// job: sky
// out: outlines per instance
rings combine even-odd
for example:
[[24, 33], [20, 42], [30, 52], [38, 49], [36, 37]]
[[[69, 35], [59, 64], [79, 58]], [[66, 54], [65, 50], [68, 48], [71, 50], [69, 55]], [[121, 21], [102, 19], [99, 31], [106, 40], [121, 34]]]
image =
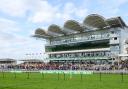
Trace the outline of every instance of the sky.
[[[43, 59], [45, 57], [44, 54], [44, 46], [46, 42], [43, 39], [41, 40], [31, 37], [34, 33], [35, 29], [40, 28], [47, 30], [48, 27], [52, 24], [56, 24], [63, 28], [63, 26], [65, 21], [72, 19], [77, 21], [81, 23], [84, 21], [85, 17], [91, 14], [97, 14], [101, 15], [107, 19], [108, 18], [114, 17], [121, 16], [127, 25], [128, 23], [128, 0], [0, 0], [0, 58], [12, 58], [16, 59], [33, 58], [39, 58]], [[27, 54], [34, 54], [32, 55], [25, 55]]]

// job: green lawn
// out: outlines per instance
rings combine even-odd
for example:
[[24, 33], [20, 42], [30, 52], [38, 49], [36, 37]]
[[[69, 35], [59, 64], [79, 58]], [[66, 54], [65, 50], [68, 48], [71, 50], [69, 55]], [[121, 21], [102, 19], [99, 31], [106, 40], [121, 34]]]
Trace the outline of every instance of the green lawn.
[[2, 72], [1, 74], [0, 72], [0, 89], [128, 89], [128, 75], [125, 74], [123, 77], [124, 80], [122, 82], [122, 78], [121, 74], [101, 74], [101, 82], [100, 79], [100, 74], [84, 75], [78, 75], [80, 74], [75, 75], [75, 74], [71, 76], [68, 74], [65, 75], [65, 79], [64, 76], [64, 74], [59, 74], [59, 76], [58, 78], [58, 74], [44, 74], [44, 76], [40, 73], [30, 73], [28, 79], [28, 73], [17, 73], [15, 77], [15, 73], [4, 73], [4, 77]]

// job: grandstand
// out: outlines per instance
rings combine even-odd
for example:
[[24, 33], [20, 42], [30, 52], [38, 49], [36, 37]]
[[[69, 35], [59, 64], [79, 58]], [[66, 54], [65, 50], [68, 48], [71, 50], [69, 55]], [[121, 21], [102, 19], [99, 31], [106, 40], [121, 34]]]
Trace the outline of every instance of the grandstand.
[[47, 43], [45, 46], [45, 54], [49, 56], [45, 59], [50, 61], [50, 63], [70, 64], [70, 63], [74, 64], [78, 63], [85, 64], [105, 65], [109, 64], [112, 65], [116, 62], [120, 62], [120, 55], [123, 54], [127, 54], [126, 41], [128, 37], [127, 32], [128, 34], [128, 30], [127, 26], [121, 17], [107, 18], [109, 19], [104, 18], [104, 17], [97, 14], [90, 14], [92, 15], [88, 15], [84, 20], [83, 23], [80, 23], [74, 20], [69, 20], [65, 22], [63, 27], [53, 24], [49, 26], [47, 31], [46, 31], [43, 29], [39, 28], [35, 30], [35, 34], [32, 36], [34, 37], [42, 39], [45, 39]]
[[17, 63], [15, 59], [5, 58], [1, 59], [0, 60], [0, 65], [15, 65]]
[[18, 62], [14, 59], [6, 58], [2, 58], [4, 59], [0, 59], [0, 71], [3, 70], [7, 70], [12, 68], [13, 65], [14, 67], [17, 63]]

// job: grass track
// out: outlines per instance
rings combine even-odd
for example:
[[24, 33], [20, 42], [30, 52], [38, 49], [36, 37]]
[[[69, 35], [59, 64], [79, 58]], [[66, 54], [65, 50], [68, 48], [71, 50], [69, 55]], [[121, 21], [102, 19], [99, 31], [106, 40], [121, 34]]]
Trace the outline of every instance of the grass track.
[[16, 77], [14, 73], [4, 73], [4, 78], [2, 73], [0, 73], [0, 89], [128, 89], [128, 75], [125, 74], [123, 77], [124, 79], [122, 82], [122, 78], [121, 74], [101, 74], [101, 82], [100, 79], [100, 74], [85, 75], [81, 75], [77, 74], [78, 75], [72, 75], [72, 77], [68, 74], [65, 75], [65, 79], [64, 76], [64, 74], [59, 74], [59, 76], [58, 78], [58, 74], [44, 74], [44, 76], [40, 73], [30, 73], [28, 79], [28, 74], [26, 73], [18, 73], [17, 72]]

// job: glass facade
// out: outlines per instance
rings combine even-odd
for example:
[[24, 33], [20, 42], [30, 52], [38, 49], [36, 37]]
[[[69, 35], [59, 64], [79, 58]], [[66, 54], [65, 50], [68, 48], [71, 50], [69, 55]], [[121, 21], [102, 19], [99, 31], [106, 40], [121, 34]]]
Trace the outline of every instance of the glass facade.
[[[47, 52], [51, 52], [51, 54], [47, 54], [49, 55], [49, 60], [95, 60], [93, 59], [100, 60], [108, 59], [106, 60], [113, 58], [114, 56], [119, 54], [120, 50], [120, 44], [116, 42], [119, 40], [120, 40], [120, 30], [111, 29], [108, 29], [104, 30], [100, 30], [92, 31], [84, 33], [75, 34], [71, 35], [63, 36], [51, 39], [45, 47], [46, 51]], [[80, 50], [97, 49], [101, 49], [103, 48], [109, 48], [110, 50], [93, 51], [79, 52], [71, 52], [74, 50]], [[61, 52], [62, 51], [72, 51], [69, 53], [58, 53]], [[53, 55], [52, 52], [57, 52], [57, 53], [53, 53]]]
[[61, 45], [51, 46], [47, 46], [45, 47], [46, 51], [47, 52], [51, 52], [62, 51], [66, 51], [70, 50], [68, 51], [72, 50], [76, 50], [89, 49], [102, 48], [108, 48], [109, 46], [109, 40], [103, 40], [105, 41], [101, 41], [89, 42], [82, 42], [69, 44]]
[[55, 54], [51, 54], [50, 53], [49, 58], [53, 59], [51, 58], [58, 58], [56, 59], [61, 58], [82, 58], [91, 57], [89, 58], [94, 57], [110, 57], [110, 51], [100, 51], [98, 52], [87, 52], [73, 53], [67, 53]]
[[75, 34], [61, 37], [58, 37], [50, 40], [50, 42], [45, 46], [49, 46], [52, 45], [50, 46], [57, 45], [66, 44], [80, 42], [90, 41], [99, 40], [109, 39], [109, 35], [108, 31], [100, 31], [102, 32], [97, 31], [96, 32], [92, 32], [79, 34]]

